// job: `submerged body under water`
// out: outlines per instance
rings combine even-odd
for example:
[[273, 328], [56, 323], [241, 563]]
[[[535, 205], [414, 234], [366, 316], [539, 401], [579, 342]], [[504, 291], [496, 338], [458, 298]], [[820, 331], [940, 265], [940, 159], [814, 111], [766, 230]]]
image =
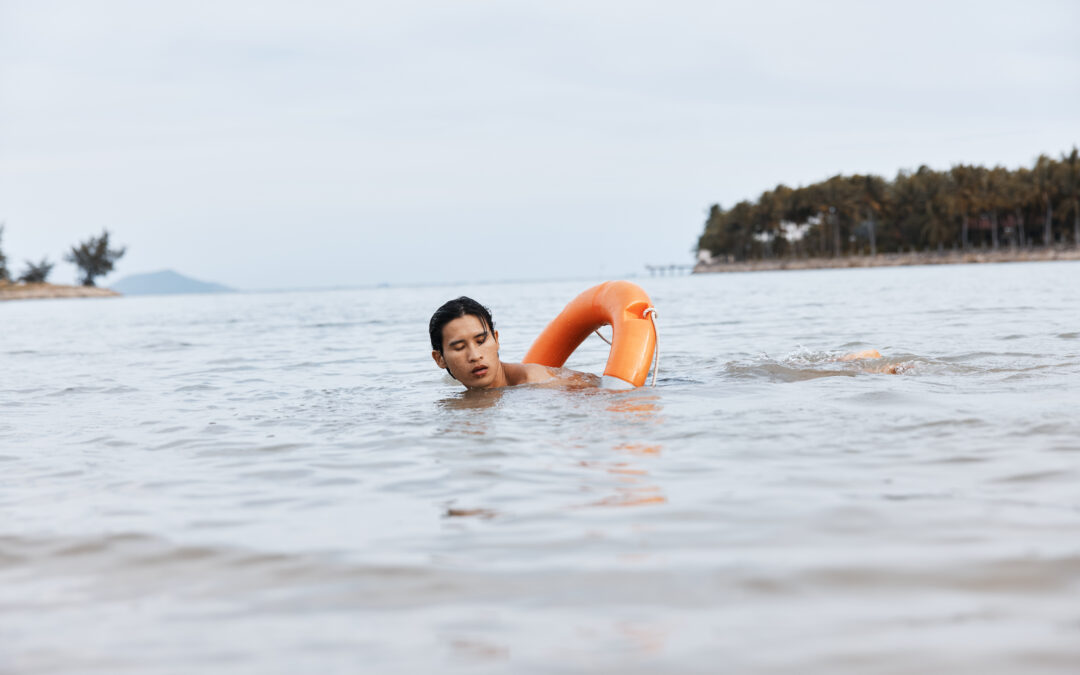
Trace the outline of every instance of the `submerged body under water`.
[[[660, 311], [658, 386], [626, 391], [528, 386], [467, 394], [432, 364], [425, 323], [440, 302], [465, 292], [492, 308], [504, 359], [518, 361], [548, 320], [593, 281], [10, 303], [0, 305], [0, 509], [0, 672], [421, 672], [483, 669], [492, 672], [632, 672], [1072, 673], [1080, 666], [1080, 377], [1080, 262], [767, 273], [638, 280]], [[600, 374], [608, 345], [593, 337], [566, 365]], [[839, 355], [871, 347], [884, 359], [840, 362]]]

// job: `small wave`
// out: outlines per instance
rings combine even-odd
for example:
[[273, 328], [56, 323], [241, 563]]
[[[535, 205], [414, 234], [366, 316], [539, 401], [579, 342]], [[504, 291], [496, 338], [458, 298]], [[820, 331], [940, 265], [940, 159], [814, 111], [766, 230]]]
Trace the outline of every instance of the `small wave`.
[[215, 391], [220, 389], [220, 387], [203, 383], [198, 384], [188, 385], [179, 387], [174, 390], [176, 393], [200, 391]]
[[886, 589], [912, 589], [943, 588], [1003, 592], [1063, 591], [1071, 586], [1080, 572], [1080, 555], [1057, 558], [1030, 557], [980, 561], [937, 566], [931, 569], [907, 569], [896, 565], [882, 568], [852, 567], [828, 568], [802, 573], [806, 586], [817, 588], [830, 587], [837, 589], [872, 589], [875, 593]]
[[[656, 385], [659, 386], [697, 385], [705, 384], [704, 381], [687, 377], [677, 376], [667, 376], [661, 375], [657, 377]], [[650, 378], [649, 382], [651, 382], [651, 373]]]
[[353, 358], [328, 360], [324, 361], [306, 361], [280, 366], [280, 370], [302, 370], [322, 367], [334, 365], [338, 365], [356, 363], [360, 361], [358, 356]]
[[381, 320], [372, 320], [366, 319], [361, 321], [323, 322], [305, 325], [304, 328], [309, 329], [343, 328], [365, 327], [385, 323], [387, 323]]
[[1053, 445], [1046, 448], [1048, 451], [1055, 452], [1067, 452], [1069, 453], [1080, 452], [1080, 445], [1069, 443]]
[[139, 391], [139, 390], [133, 387], [128, 386], [124, 385], [118, 385], [105, 390], [104, 389], [103, 393], [112, 394], [131, 393], [135, 393]]
[[922, 463], [929, 464], [938, 464], [949, 465], [956, 464], [960, 465], [985, 463], [989, 461], [986, 457], [967, 455], [954, 455], [942, 458], [935, 458], [930, 460], [926, 460]]
[[785, 382], [794, 382], [827, 377], [855, 377], [855, 373], [844, 370], [827, 370], [789, 366], [778, 362], [747, 364], [728, 364], [726, 371], [728, 375], [738, 379], [762, 379]]
[[1021, 359], [1038, 358], [1040, 354], [1024, 352], [1001, 352], [975, 351], [973, 352], [965, 352], [939, 357], [938, 360], [948, 363], [976, 361], [982, 359], [994, 359], [1003, 358], [1016, 360]]
[[154, 352], [173, 351], [183, 350], [197, 346], [195, 343], [183, 341], [171, 340], [156, 342], [148, 342], [137, 346], [136, 349]]
[[1019, 483], [1042, 482], [1061, 480], [1065, 480], [1072, 481], [1075, 472], [1067, 469], [1062, 469], [1058, 470], [1051, 470], [1019, 473], [1006, 476], [996, 479], [995, 482], [1008, 483]]
[[72, 387], [67, 387], [63, 389], [49, 393], [47, 396], [52, 397], [59, 397], [83, 394], [101, 393], [104, 390], [100, 387], [80, 386], [76, 386]]
[[911, 355], [886, 357], [848, 358], [853, 349], [865, 349], [865, 345], [850, 343], [841, 351], [814, 351], [802, 347], [777, 360], [764, 354], [750, 362], [729, 362], [723, 366], [724, 374], [741, 379], [761, 379], [784, 382], [795, 382], [828, 377], [853, 377], [876, 374], [905, 374], [916, 370], [922, 360]]
[[895, 425], [893, 428], [899, 430], [908, 430], [913, 431], [921, 429], [934, 429], [938, 428], [953, 429], [967, 427], [973, 428], [987, 425], [985, 420], [973, 417], [967, 417], [965, 418], [951, 418], [928, 421], [921, 421], [915, 424], [902, 425], [902, 424]]
[[223, 448], [219, 445], [215, 445], [204, 450], [197, 452], [198, 456], [228, 457], [241, 457], [280, 453], [286, 453], [310, 447], [306, 443], [276, 443], [264, 445], [244, 444], [231, 448]]

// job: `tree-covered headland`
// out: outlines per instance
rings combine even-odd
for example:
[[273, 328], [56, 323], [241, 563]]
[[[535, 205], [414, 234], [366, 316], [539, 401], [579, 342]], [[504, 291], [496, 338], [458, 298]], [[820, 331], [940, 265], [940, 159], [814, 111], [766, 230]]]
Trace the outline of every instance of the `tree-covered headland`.
[[805, 187], [791, 188], [782, 184], [761, 194], [757, 201], [741, 201], [729, 209], [713, 204], [698, 244], [699, 253], [707, 252], [715, 260], [734, 262], [772, 258], [835, 257], [911, 251], [1014, 247], [1043, 247], [1072, 244], [1080, 246], [1080, 156], [1076, 147], [1056, 160], [1042, 154], [1029, 169], [957, 165], [946, 171], [936, 171], [923, 165], [913, 172], [901, 170], [892, 181], [873, 175], [839, 175]]

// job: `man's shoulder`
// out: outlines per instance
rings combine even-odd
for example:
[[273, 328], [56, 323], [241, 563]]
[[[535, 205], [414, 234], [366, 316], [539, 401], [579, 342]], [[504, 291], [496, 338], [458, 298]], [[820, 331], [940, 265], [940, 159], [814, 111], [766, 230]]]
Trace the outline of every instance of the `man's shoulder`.
[[527, 383], [543, 383], [549, 386], [572, 389], [595, 388], [601, 385], [601, 380], [598, 376], [573, 370], [563, 367], [552, 367], [535, 364], [521, 364], [529, 368]]
[[527, 363], [523, 363], [522, 366], [526, 376], [525, 381], [531, 383], [547, 381], [553, 378], [554, 374], [550, 368], [539, 364]]

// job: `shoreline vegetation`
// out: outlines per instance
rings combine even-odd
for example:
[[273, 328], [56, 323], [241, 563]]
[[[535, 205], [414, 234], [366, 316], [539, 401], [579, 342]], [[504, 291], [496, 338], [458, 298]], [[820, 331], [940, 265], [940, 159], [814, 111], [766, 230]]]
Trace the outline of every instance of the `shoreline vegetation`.
[[[0, 300], [102, 297], [118, 296], [123, 295], [110, 289], [96, 287], [94, 279], [112, 272], [115, 262], [125, 254], [126, 248], [110, 248], [110, 234], [104, 229], [100, 237], [92, 237], [76, 246], [72, 246], [69, 253], [64, 256], [65, 260], [75, 264], [81, 275], [81, 287], [47, 283], [54, 265], [45, 257], [38, 263], [27, 260], [24, 271], [17, 277], [9, 270], [7, 256], [0, 247]], [[3, 235], [6, 223], [0, 222], [0, 240]]]
[[730, 266], [769, 269], [995, 261], [1061, 259], [1062, 249], [1080, 246], [1080, 151], [1076, 147], [1056, 160], [1041, 154], [1030, 168], [1011, 169], [959, 164], [940, 172], [923, 165], [913, 172], [902, 170], [891, 180], [875, 175], [838, 175], [810, 185], [792, 188], [782, 184], [752, 200], [744, 200], [729, 208], [712, 204], [698, 246], [699, 268]]
[[1075, 247], [1057, 246], [1051, 248], [997, 249], [972, 250], [912, 251], [904, 253], [881, 253], [874, 255], [854, 255], [842, 257], [800, 257], [726, 261], [722, 260], [700, 261], [693, 268], [692, 274], [728, 273], [765, 271], [831, 269], [908, 266], [927, 265], [1062, 261], [1080, 261], [1080, 248]]
[[9, 283], [0, 281], [0, 301], [34, 299], [75, 298], [102, 297], [120, 297], [121, 294], [110, 289], [93, 286], [74, 286], [46, 283]]

